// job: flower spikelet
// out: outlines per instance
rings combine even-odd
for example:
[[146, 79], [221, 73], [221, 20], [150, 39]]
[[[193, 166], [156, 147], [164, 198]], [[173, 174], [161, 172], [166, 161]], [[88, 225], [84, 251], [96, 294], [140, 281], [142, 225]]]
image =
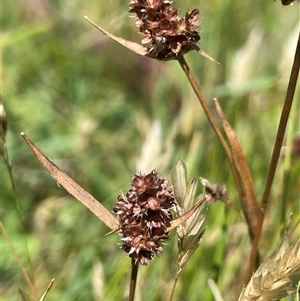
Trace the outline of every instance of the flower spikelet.
[[195, 44], [200, 40], [200, 36], [197, 31], [200, 27], [198, 21], [199, 13], [199, 9], [194, 9], [190, 12], [186, 13], [184, 17], [180, 17], [177, 9], [171, 6], [173, 1], [165, 0], [131, 0], [128, 4], [132, 10], [129, 10], [137, 15], [136, 27], [145, 35], [141, 43], [149, 49], [149, 53], [153, 55], [156, 59], [163, 60], [173, 59], [177, 57], [179, 53], [185, 53], [194, 49]]
[[171, 171], [172, 185], [174, 190], [174, 194], [177, 201], [176, 209], [179, 216], [181, 216], [197, 203], [201, 202], [201, 204], [190, 218], [180, 224], [177, 229], [178, 237], [178, 247], [179, 251], [178, 262], [178, 275], [184, 266], [190, 259], [199, 246], [205, 231], [205, 228], [203, 227], [206, 216], [205, 211], [205, 207], [206, 196], [203, 194], [196, 196], [198, 183], [198, 180], [195, 176], [188, 184], [187, 179], [187, 169], [185, 163], [179, 159]]
[[169, 188], [169, 182], [164, 178], [158, 177], [156, 170], [152, 170], [148, 175], [137, 174], [132, 177], [132, 188], [124, 195], [120, 195], [113, 209], [118, 217], [120, 225], [119, 233], [123, 236], [122, 240], [121, 247], [130, 257], [135, 259], [144, 265], [147, 265], [154, 255], [163, 251], [162, 245], [162, 241], [168, 239], [168, 232], [166, 230], [173, 218], [170, 210], [175, 204], [175, 200], [172, 192]]
[[289, 237], [285, 234], [279, 246], [275, 252], [271, 254], [269, 258], [262, 264], [259, 267], [252, 277], [249, 283], [244, 288], [238, 300], [241, 301], [259, 301], [278, 300], [296, 291], [292, 284], [291, 278], [300, 272], [300, 239], [293, 246], [290, 241]]

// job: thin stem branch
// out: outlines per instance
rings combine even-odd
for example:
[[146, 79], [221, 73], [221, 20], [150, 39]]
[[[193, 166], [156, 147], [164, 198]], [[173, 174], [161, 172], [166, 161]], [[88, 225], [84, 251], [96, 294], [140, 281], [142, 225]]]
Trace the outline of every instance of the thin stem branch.
[[[239, 183], [237, 173], [234, 164], [232, 155], [229, 147], [226, 141], [218, 127], [214, 118], [210, 112], [209, 108], [203, 96], [200, 88], [196, 80], [191, 72], [187, 63], [182, 55], [181, 54], [178, 58], [181, 67], [185, 73], [198, 99], [200, 104], [201, 105], [208, 120], [220, 141], [226, 153], [235, 178], [237, 183]], [[240, 185], [237, 186], [240, 187]]]
[[198, 84], [190, 70], [182, 54], [178, 58], [178, 60], [183, 70], [187, 76], [190, 83], [200, 103], [209, 122], [216, 134], [222, 144], [223, 147], [231, 163], [233, 161], [230, 149], [226, 141], [217, 125], [217, 124], [209, 109], [209, 108], [203, 96], [200, 88]]
[[177, 283], [179, 278], [179, 274], [180, 274], [181, 270], [178, 265], [176, 275], [174, 280], [172, 288], [171, 293], [169, 300], [170, 301], [174, 300], [173, 299], [174, 294]]
[[258, 249], [258, 245], [262, 229], [262, 227], [269, 197], [271, 188], [279, 158], [282, 145], [287, 124], [292, 104], [298, 78], [300, 65], [300, 30], [297, 44], [295, 54], [294, 60], [290, 76], [289, 82], [285, 99], [277, 132], [276, 139], [274, 144], [273, 151], [269, 168], [267, 178], [265, 189], [262, 197], [261, 204], [261, 213], [260, 217], [258, 221], [257, 229], [252, 243], [252, 247], [249, 264], [247, 278], [247, 283], [251, 278], [252, 272], [255, 265], [255, 260]]
[[275, 142], [272, 155], [271, 161], [268, 172], [267, 180], [264, 192], [262, 197], [261, 204], [261, 209], [264, 214], [265, 209], [266, 209], [269, 196], [274, 177], [280, 153], [288, 120], [292, 104], [297, 82], [298, 77], [299, 73], [300, 61], [300, 30], [293, 64], [290, 76], [289, 82], [285, 99], [279, 124]]
[[129, 301], [133, 301], [134, 299], [136, 287], [137, 280], [138, 270], [139, 263], [134, 259], [132, 257], [131, 262], [132, 266], [130, 282], [129, 291]]
[[[246, 199], [245, 195], [242, 181], [240, 177], [230, 148], [228, 144], [217, 125], [217, 124], [203, 96], [200, 88], [198, 84], [188, 66], [183, 56], [177, 57], [181, 67], [185, 73], [199, 101], [210, 124], [215, 132], [221, 143], [224, 149], [228, 159], [229, 163], [239, 194], [240, 199], [243, 205], [243, 209], [246, 219], [251, 240], [253, 240], [254, 235], [255, 231], [251, 225], [250, 221], [252, 216], [248, 216], [248, 210], [247, 212], [248, 205], [245, 206], [245, 203], [249, 201]], [[256, 222], [252, 224], [257, 224]]]
[[[31, 276], [25, 275], [29, 279], [30, 276], [33, 278], [34, 273], [33, 272], [33, 267], [28, 246], [27, 239], [25, 233], [25, 227], [20, 208], [17, 193], [11, 162], [10, 162], [7, 148], [5, 144], [5, 139], [7, 128], [7, 120], [2, 99], [0, 95], [0, 116], [1, 122], [0, 127], [1, 125], [0, 132], [0, 161], [2, 158], [6, 166], [8, 172], [13, 193], [13, 197], [14, 203], [19, 220], [21, 227], [21, 235], [24, 241], [29, 268]], [[34, 283], [29, 282], [34, 295], [37, 297], [37, 292]], [[25, 269], [22, 270], [26, 273]], [[16, 257], [18, 255], [15, 253]]]
[[24, 278], [26, 281], [31, 290], [31, 294], [37, 299], [37, 295], [36, 290], [27, 273], [14, 247], [1, 221], [0, 223], [0, 229], [8, 243], [11, 250], [11, 252], [13, 255], [23, 274]]

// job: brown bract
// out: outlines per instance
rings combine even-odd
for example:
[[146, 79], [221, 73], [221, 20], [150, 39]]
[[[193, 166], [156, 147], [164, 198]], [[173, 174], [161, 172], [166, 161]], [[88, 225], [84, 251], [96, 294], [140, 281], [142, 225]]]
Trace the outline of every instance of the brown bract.
[[168, 233], [167, 228], [173, 219], [170, 210], [175, 205], [175, 200], [172, 191], [168, 188], [169, 184], [167, 180], [157, 176], [157, 172], [154, 170], [146, 175], [134, 175], [132, 178], [132, 187], [125, 195], [119, 196], [117, 202], [114, 207], [114, 211], [118, 217], [120, 224], [120, 229], [119, 233], [123, 236], [121, 247], [130, 257], [135, 259], [146, 266], [152, 258], [154, 254], [162, 252], [162, 240], [168, 239]]
[[175, 59], [179, 53], [183, 54], [191, 50], [195, 49], [197, 42], [201, 39], [197, 31], [200, 27], [198, 21], [199, 13], [199, 9], [193, 9], [190, 13], [186, 13], [185, 17], [180, 17], [177, 9], [171, 6], [172, 1], [164, 0], [131, 0], [128, 4], [131, 8], [130, 12], [136, 13], [137, 17], [136, 26], [144, 36], [141, 42], [148, 49], [151, 56], [161, 60]]

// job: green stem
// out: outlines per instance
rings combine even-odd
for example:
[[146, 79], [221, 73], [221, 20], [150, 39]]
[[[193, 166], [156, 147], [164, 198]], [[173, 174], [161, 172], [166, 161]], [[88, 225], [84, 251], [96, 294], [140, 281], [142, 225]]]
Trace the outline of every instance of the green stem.
[[[8, 171], [13, 192], [13, 197], [16, 210], [21, 226], [22, 232], [22, 237], [24, 240], [25, 245], [26, 249], [26, 253], [30, 271], [31, 272], [31, 276], [32, 278], [34, 274], [32, 268], [32, 262], [30, 257], [30, 253], [28, 247], [28, 245], [25, 233], [25, 227], [20, 208], [18, 200], [16, 188], [14, 179], [13, 175], [12, 166], [9, 160], [8, 152], [6, 147], [5, 144], [3, 148], [4, 152], [2, 157], [4, 161]], [[32, 293], [37, 299], [37, 293], [36, 289], [34, 285], [31, 281], [28, 282], [29, 278], [23, 266], [22, 265], [22, 270], [26, 275], [25, 277], [32, 291]], [[21, 263], [18, 257], [18, 261], [19, 265]], [[14, 254], [17, 256], [16, 252]]]
[[1, 221], [0, 223], [0, 229], [8, 243], [11, 250], [11, 252], [13, 255], [23, 274], [24, 278], [26, 281], [31, 290], [31, 294], [33, 295], [35, 299], [37, 299], [37, 295], [36, 290], [27, 273], [12, 243]]
[[174, 280], [172, 288], [170, 297], [169, 301], [172, 301], [173, 299], [174, 294], [175, 290], [179, 277], [179, 275], [181, 271], [181, 268], [180, 270], [178, 265], [176, 275]]

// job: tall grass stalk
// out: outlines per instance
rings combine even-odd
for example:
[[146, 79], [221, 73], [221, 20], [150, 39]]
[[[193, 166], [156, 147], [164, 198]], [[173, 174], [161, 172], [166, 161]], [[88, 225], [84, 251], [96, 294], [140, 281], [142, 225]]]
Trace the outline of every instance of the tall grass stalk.
[[283, 106], [279, 124], [275, 141], [272, 155], [267, 177], [265, 189], [261, 201], [261, 214], [259, 219], [252, 246], [249, 265], [248, 272], [246, 280], [248, 282], [250, 280], [255, 263], [256, 258], [258, 253], [258, 246], [263, 224], [264, 218], [271, 189], [277, 166], [284, 137], [289, 116], [293, 101], [296, 88], [297, 80], [299, 75], [300, 61], [300, 30], [296, 48], [290, 76], [285, 99]]

